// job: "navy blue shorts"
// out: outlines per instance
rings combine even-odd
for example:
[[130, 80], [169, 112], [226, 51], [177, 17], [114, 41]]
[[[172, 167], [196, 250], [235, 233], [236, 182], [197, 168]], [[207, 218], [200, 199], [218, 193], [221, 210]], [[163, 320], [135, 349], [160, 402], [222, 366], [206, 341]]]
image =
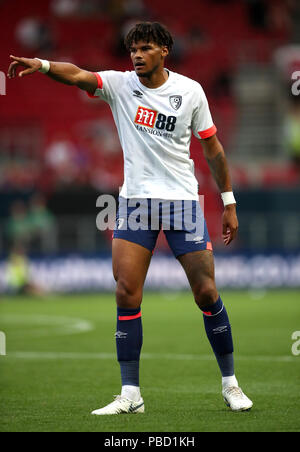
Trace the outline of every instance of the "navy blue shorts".
[[176, 258], [181, 255], [195, 251], [212, 250], [212, 246], [203, 212], [198, 201], [176, 201], [149, 199], [140, 199], [134, 198], [128, 199], [120, 197], [119, 204], [113, 238], [123, 239], [140, 245], [148, 249], [153, 253], [161, 229], [165, 235], [170, 248]]

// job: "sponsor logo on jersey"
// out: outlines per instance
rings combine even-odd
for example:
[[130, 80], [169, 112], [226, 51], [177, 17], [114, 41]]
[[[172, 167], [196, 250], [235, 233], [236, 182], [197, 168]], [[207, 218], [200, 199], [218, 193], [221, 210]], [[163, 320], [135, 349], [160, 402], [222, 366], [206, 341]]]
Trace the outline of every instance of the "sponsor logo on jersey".
[[169, 97], [170, 105], [171, 105], [173, 109], [177, 111], [181, 107], [182, 103], [182, 96], [180, 95], [174, 95]]
[[135, 122], [137, 124], [148, 127], [153, 128], [155, 124], [156, 119], [158, 112], [154, 110], [147, 108], [139, 106], [137, 112], [134, 123]]

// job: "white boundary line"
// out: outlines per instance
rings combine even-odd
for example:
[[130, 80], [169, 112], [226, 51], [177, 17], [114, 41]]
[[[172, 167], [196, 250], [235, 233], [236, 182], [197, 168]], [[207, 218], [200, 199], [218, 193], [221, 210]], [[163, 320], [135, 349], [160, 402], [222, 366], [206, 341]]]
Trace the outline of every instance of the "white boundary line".
[[[73, 359], [80, 360], [116, 360], [116, 353], [92, 353], [62, 352], [48, 352], [26, 351], [21, 351], [9, 352], [8, 350], [6, 358], [18, 359], [39, 360]], [[190, 361], [196, 360], [203, 361], [214, 361], [215, 359], [214, 355], [178, 354], [159, 354], [143, 353], [140, 359], [153, 360]], [[256, 355], [250, 356], [237, 356], [236, 361], [251, 361], [274, 362], [296, 362], [297, 357], [285, 355], [281, 356]]]
[[94, 329], [94, 325], [87, 320], [73, 317], [68, 317], [47, 315], [31, 314], [5, 314], [1, 316], [1, 321], [10, 325], [15, 325], [19, 327], [12, 333], [14, 338], [23, 337], [41, 337], [57, 335], [70, 335], [90, 331]]

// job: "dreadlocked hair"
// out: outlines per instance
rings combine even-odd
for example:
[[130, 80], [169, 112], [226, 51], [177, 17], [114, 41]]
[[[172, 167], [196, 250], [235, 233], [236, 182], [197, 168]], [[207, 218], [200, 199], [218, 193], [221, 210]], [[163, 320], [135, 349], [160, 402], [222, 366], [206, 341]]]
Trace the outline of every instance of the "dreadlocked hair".
[[166, 46], [171, 53], [174, 41], [170, 33], [166, 27], [161, 24], [157, 22], [142, 22], [135, 25], [129, 32], [125, 38], [124, 41], [125, 46], [128, 51], [130, 50], [132, 43], [136, 43], [140, 41], [148, 42], [153, 42], [160, 46]]

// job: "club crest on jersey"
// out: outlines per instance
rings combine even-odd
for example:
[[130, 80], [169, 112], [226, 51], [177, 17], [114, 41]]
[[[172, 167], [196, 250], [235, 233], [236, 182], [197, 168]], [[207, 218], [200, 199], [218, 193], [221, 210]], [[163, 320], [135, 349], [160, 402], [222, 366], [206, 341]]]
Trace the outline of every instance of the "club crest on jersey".
[[170, 105], [171, 105], [173, 109], [177, 111], [181, 107], [182, 103], [182, 96], [178, 95], [174, 95], [169, 97]]

